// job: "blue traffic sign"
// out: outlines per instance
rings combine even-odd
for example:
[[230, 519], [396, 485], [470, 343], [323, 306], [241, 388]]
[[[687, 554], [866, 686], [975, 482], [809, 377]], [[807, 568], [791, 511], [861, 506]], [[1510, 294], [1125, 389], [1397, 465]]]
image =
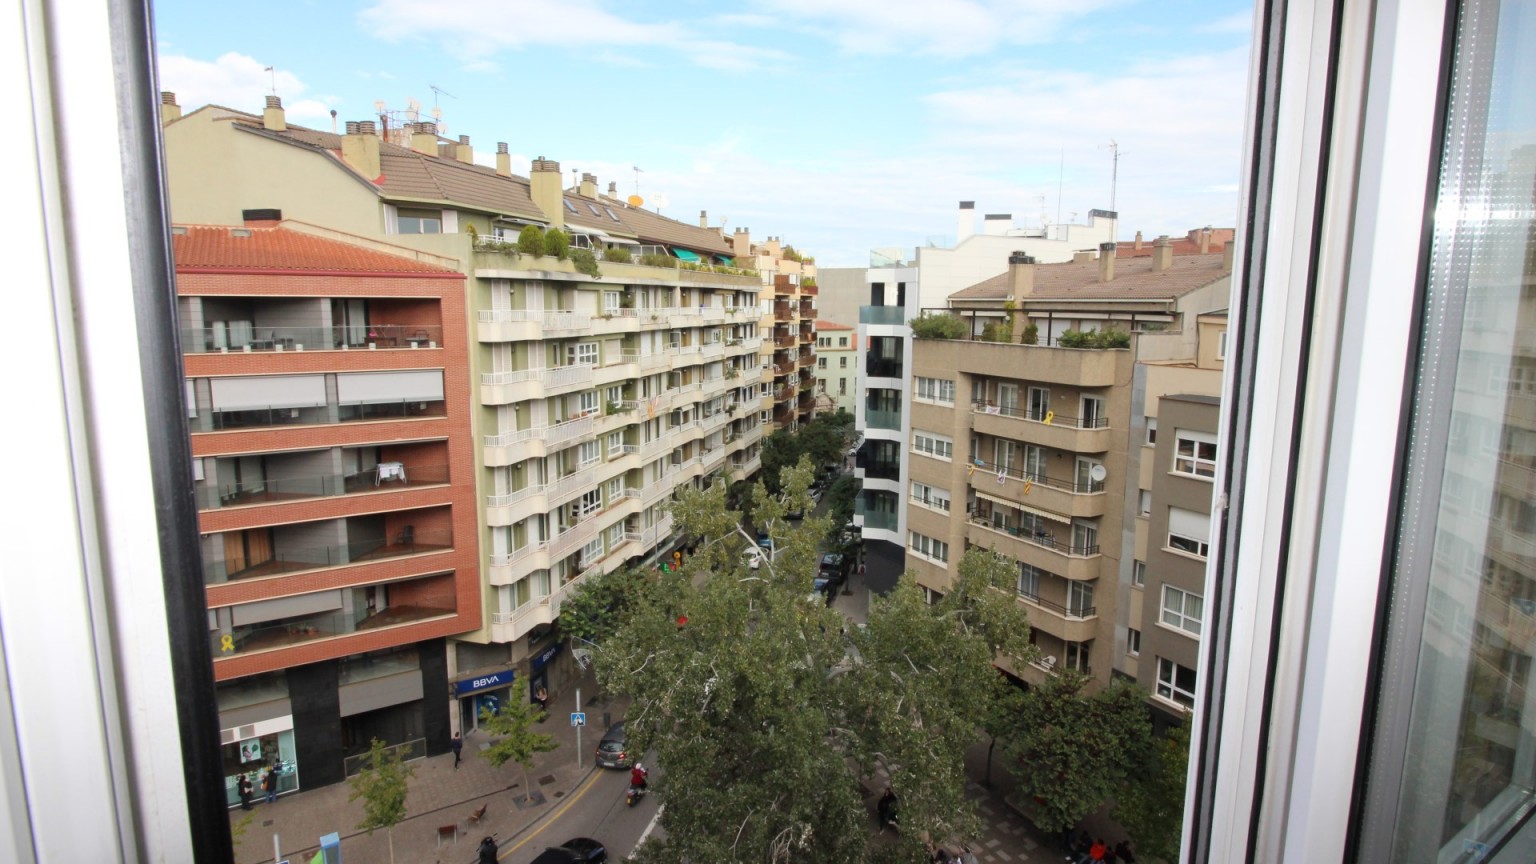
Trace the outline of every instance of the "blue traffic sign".
[[571, 725], [575, 727], [586, 726], [586, 714], [583, 712], [571, 712]]

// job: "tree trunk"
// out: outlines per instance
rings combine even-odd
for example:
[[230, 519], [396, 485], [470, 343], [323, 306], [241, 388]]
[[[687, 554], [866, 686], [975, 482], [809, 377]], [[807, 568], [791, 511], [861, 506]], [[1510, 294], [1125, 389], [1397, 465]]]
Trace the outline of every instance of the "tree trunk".
[[996, 736], [989, 735], [989, 743], [985, 771], [984, 786], [988, 789], [992, 789], [991, 769], [992, 759], [996, 741]]

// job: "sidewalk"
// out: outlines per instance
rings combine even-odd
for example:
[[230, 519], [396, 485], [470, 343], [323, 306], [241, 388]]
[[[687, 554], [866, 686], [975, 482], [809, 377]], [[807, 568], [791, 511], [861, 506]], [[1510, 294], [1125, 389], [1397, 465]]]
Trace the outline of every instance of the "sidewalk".
[[[503, 846], [547, 814], [594, 771], [593, 752], [605, 729], [600, 723], [605, 710], [619, 721], [628, 707], [626, 700], [592, 698], [599, 691], [590, 672], [550, 698], [551, 706], [564, 706], [551, 714], [539, 730], [553, 736], [560, 746], [554, 752], [538, 755], [528, 776], [540, 803], [524, 806], [523, 771], [513, 763], [494, 770], [478, 753], [491, 742], [482, 732], [466, 737], [461, 766], [455, 770], [451, 753], [410, 762], [417, 772], [409, 784], [408, 817], [394, 828], [394, 849], [396, 862], [435, 862], [439, 864], [468, 864], [475, 860], [477, 842], [492, 833]], [[236, 808], [229, 812], [232, 826], [248, 815], [253, 817], [236, 847], [236, 864], [260, 864], [273, 861], [272, 834], [280, 835], [283, 859], [306, 863], [318, 850], [319, 836], [339, 832], [344, 861], [389, 862], [389, 840], [382, 830], [370, 836], [354, 827], [362, 820], [363, 801], [347, 802], [352, 787], [346, 781], [320, 788], [295, 792], [270, 805], [257, 803], [249, 813]], [[576, 731], [567, 720], [578, 684], [588, 704], [589, 725], [582, 730], [581, 767], [577, 767]], [[468, 826], [467, 817], [484, 803], [488, 809], [478, 825]], [[445, 831], [439, 839], [439, 827], [456, 826], [452, 837]]]

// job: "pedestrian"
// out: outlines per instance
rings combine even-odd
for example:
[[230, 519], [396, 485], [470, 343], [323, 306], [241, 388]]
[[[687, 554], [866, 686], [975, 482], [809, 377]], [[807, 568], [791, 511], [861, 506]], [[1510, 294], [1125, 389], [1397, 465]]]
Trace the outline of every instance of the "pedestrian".
[[877, 805], [877, 809], [880, 826], [880, 831], [882, 834], [888, 825], [895, 826], [897, 821], [897, 797], [889, 784], [885, 789]]
[[545, 686], [541, 684], [536, 691], [535, 701], [541, 712], [547, 711], [547, 703], [549, 696], [548, 692]]
[[270, 804], [275, 802], [277, 798], [277, 788], [278, 784], [277, 767], [274, 765], [267, 769], [261, 780], [261, 787], [264, 793], [264, 802]]
[[1108, 848], [1102, 839], [1100, 838], [1095, 840], [1089, 849], [1089, 857], [1091, 861], [1098, 862], [1102, 862], [1105, 858]]
[[251, 810], [251, 800], [253, 792], [253, 785], [248, 774], [242, 773], [238, 781], [238, 793], [240, 800], [242, 810]]
[[456, 770], [460, 765], [463, 741], [459, 732], [454, 732], [450, 742], [450, 747], [454, 756], [454, 762], [453, 766]]

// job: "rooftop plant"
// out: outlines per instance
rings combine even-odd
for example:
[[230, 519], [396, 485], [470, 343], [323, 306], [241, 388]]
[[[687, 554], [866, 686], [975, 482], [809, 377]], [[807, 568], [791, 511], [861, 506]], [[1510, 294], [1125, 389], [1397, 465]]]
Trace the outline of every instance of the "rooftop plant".
[[957, 316], [950, 313], [934, 313], [924, 312], [910, 322], [915, 339], [964, 339], [966, 332], [965, 323]]

